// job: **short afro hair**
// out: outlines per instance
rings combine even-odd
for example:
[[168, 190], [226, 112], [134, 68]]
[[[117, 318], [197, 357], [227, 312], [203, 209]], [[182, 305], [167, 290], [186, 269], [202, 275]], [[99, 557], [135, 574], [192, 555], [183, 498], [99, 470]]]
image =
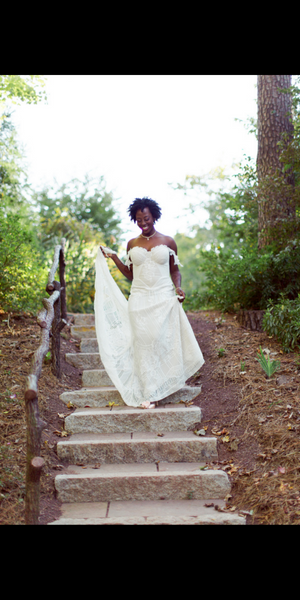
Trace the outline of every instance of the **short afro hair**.
[[128, 207], [128, 212], [132, 221], [136, 222], [136, 212], [139, 210], [143, 211], [146, 206], [150, 211], [154, 220], [158, 220], [161, 216], [162, 212], [160, 207], [157, 202], [147, 197], [143, 197], [142, 199], [136, 198], [132, 204]]

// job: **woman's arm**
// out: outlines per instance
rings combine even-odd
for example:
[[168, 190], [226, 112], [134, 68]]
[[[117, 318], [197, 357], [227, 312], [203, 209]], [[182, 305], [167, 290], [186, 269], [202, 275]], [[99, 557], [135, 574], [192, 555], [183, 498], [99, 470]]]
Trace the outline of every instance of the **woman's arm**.
[[105, 257], [108, 257], [112, 259], [122, 274], [130, 281], [134, 280], [133, 279], [132, 265], [130, 265], [130, 268], [125, 265], [119, 258], [116, 253], [111, 254], [105, 253], [100, 246], [102, 252]]
[[[176, 289], [176, 294], [177, 294], [183, 298], [179, 298], [179, 302], [183, 302], [185, 298], [185, 294], [181, 287], [181, 274], [179, 270], [178, 265], [175, 265], [175, 263], [174, 256], [170, 256], [170, 272], [171, 278]], [[177, 246], [173, 238], [169, 244], [169, 247], [177, 254]]]

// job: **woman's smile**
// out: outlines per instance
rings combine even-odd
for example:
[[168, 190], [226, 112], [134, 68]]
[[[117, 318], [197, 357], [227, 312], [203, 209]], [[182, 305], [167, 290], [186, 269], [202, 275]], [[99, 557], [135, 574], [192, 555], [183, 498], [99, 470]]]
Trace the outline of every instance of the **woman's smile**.
[[144, 233], [149, 235], [149, 234], [154, 232], [154, 220], [151, 213], [147, 207], [145, 207], [143, 211], [139, 210], [137, 211], [136, 216], [136, 221], [138, 226], [142, 231]]

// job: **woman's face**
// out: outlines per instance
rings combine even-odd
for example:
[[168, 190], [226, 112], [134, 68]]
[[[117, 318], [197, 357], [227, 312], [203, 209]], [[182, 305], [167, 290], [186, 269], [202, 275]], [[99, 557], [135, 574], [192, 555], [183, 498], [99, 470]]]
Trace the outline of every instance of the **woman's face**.
[[154, 228], [154, 224], [155, 222], [151, 213], [148, 207], [145, 207], [143, 211], [139, 209], [136, 213], [136, 221], [138, 226], [142, 231], [143, 235], [149, 235], [153, 232]]

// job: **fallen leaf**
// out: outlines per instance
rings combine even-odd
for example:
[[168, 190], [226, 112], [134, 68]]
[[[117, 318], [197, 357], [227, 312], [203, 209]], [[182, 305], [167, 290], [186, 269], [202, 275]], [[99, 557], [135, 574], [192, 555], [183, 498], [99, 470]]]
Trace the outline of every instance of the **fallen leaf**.
[[227, 435], [222, 438], [222, 442], [226, 443], [230, 441], [229, 435]]
[[285, 467], [278, 467], [278, 471], [279, 473], [284, 474], [286, 471]]
[[110, 408], [111, 411], [114, 406], [119, 406], [119, 404], [118, 404], [113, 401], [114, 402], [107, 402], [109, 403], [105, 406], [108, 407]]
[[57, 430], [56, 430], [52, 432], [54, 433], [54, 434], [60, 437], [68, 437], [68, 433], [64, 430], [61, 431]]
[[224, 508], [223, 510], [220, 506], [219, 508], [219, 505], [214, 505], [215, 510], [219, 511], [220, 512], [224, 512]]
[[232, 451], [236, 451], [238, 448], [239, 440], [238, 439], [231, 441], [231, 443], [229, 445], [228, 449]]
[[214, 435], [220, 436], [221, 435], [221, 431], [219, 431], [214, 428], [212, 428], [211, 433]]
[[72, 402], [70, 400], [67, 405], [67, 406], [69, 409], [73, 407], [74, 406]]
[[230, 494], [228, 494], [226, 495], [224, 500], [227, 501], [231, 499], [232, 497], [232, 495]]
[[236, 467], [234, 467], [229, 471], [228, 472], [231, 476], [232, 474], [237, 472], [238, 470], [238, 468]]

